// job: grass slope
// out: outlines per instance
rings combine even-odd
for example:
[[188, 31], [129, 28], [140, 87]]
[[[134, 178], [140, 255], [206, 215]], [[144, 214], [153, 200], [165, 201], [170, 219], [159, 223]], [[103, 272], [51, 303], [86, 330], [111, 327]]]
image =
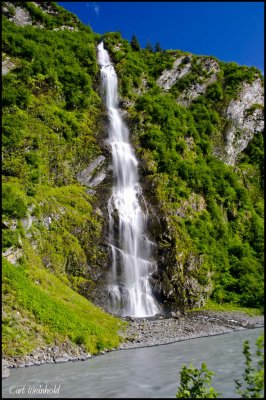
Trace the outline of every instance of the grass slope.
[[12, 265], [3, 257], [3, 292], [4, 296], [3, 335], [3, 356], [11, 356], [25, 354], [29, 352], [39, 345], [50, 344], [68, 339], [74, 343], [85, 346], [86, 350], [92, 354], [104, 349], [110, 349], [119, 345], [121, 339], [117, 331], [123, 328], [124, 322], [104, 312], [67, 286], [64, 282], [44, 268], [37, 267], [29, 269], [21, 265]]

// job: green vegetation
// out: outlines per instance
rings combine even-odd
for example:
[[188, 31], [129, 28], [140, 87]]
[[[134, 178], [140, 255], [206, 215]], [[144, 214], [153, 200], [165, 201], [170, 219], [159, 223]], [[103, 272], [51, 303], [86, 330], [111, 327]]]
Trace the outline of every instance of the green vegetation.
[[[77, 173], [88, 166], [101, 152], [98, 142], [101, 131], [99, 120], [101, 113], [101, 100], [95, 90], [98, 69], [95, 47], [96, 37], [89, 28], [80, 23], [75, 16], [53, 3], [48, 4], [54, 13], [47, 14], [44, 10], [47, 5], [38, 8], [32, 3], [13, 3], [27, 8], [33, 21], [33, 26], [18, 26], [11, 22], [3, 14], [3, 48], [5, 55], [11, 58], [16, 67], [3, 77], [3, 114], [2, 118], [3, 136], [3, 249], [19, 249], [21, 256], [15, 267], [5, 262], [3, 272], [5, 313], [3, 334], [4, 354], [9, 355], [29, 353], [34, 347], [67, 339], [73, 343], [82, 344], [92, 353], [118, 345], [120, 339], [117, 333], [119, 322], [107, 315], [76, 293], [81, 293], [90, 299], [95, 286], [92, 275], [106, 264], [106, 254], [100, 245], [104, 219], [94, 211], [95, 198], [89, 195], [76, 179]], [[52, 30], [63, 25], [69, 26], [74, 29]], [[38, 29], [37, 24], [43, 24], [46, 29]]]
[[202, 362], [202, 365], [200, 369], [195, 368], [192, 363], [188, 368], [184, 364], [180, 372], [180, 385], [176, 394], [176, 398], [217, 398], [220, 394], [212, 387], [210, 385], [212, 376], [216, 375], [212, 371], [208, 370], [206, 364]]
[[[203, 64], [209, 58], [196, 56], [177, 50], [162, 50], [159, 43], [142, 49], [134, 35], [130, 44], [117, 32], [96, 35], [75, 16], [53, 2], [37, 6], [31, 2], [4, 4], [2, 20], [3, 54], [15, 67], [2, 77], [3, 197], [3, 249], [18, 253], [19, 258], [13, 262], [20, 267], [6, 266], [8, 290], [4, 293], [23, 317], [16, 319], [12, 308], [7, 308], [7, 323], [4, 330], [5, 352], [12, 354], [13, 349], [24, 354], [39, 343], [37, 337], [44, 342], [53, 341], [56, 336], [82, 343], [93, 351], [111, 345], [110, 335], [86, 324], [82, 313], [75, 320], [82, 328], [82, 337], [77, 339], [70, 323], [66, 324], [64, 318], [74, 312], [67, 303], [60, 300], [64, 291], [81, 299], [75, 291], [93, 300], [96, 277], [103, 274], [107, 265], [108, 253], [103, 241], [105, 226], [103, 218], [96, 210], [99, 198], [88, 194], [77, 180], [77, 173], [84, 169], [102, 153], [101, 147], [105, 117], [100, 94], [99, 68], [97, 62], [96, 47], [99, 40], [103, 40], [115, 65], [119, 78], [119, 96], [127, 104], [128, 118], [133, 142], [140, 161], [141, 173], [149, 202], [156, 210], [160, 220], [151, 230], [158, 244], [158, 279], [164, 289], [162, 300], [184, 310], [206, 303], [218, 308], [239, 307], [263, 310], [263, 183], [264, 169], [263, 134], [257, 133], [238, 159], [236, 166], [226, 165], [212, 153], [216, 145], [223, 147], [223, 134], [229, 123], [224, 117], [229, 101], [239, 94], [242, 82], [251, 82], [262, 74], [256, 69], [216, 61], [220, 68], [216, 81], [208, 86], [206, 92], [192, 101], [188, 108], [177, 103], [177, 98], [191, 83], [204, 82], [210, 76]], [[167, 93], [157, 86], [156, 80], [165, 69], [171, 69], [175, 60], [183, 55], [182, 65], [191, 61], [191, 71], [177, 82]], [[28, 9], [33, 25], [19, 26], [8, 20], [14, 17], [16, 5]], [[62, 306], [62, 330], [38, 305], [43, 301], [52, 315]], [[57, 294], [52, 292], [52, 285], [36, 287], [34, 278], [38, 273], [60, 287]], [[31, 304], [19, 281], [29, 287], [29, 292], [39, 300]], [[255, 103], [247, 111], [247, 117], [252, 116], [262, 107]]]
[[[232, 307], [263, 308], [263, 234], [263, 134], [256, 134], [240, 157], [235, 167], [226, 164], [213, 155], [214, 146], [223, 144], [223, 133], [229, 123], [224, 117], [224, 111], [232, 98], [237, 96], [243, 82], [250, 83], [262, 74], [255, 68], [242, 67], [234, 63], [217, 63], [220, 67], [216, 82], [209, 85], [205, 93], [197, 97], [189, 107], [183, 107], [175, 101], [177, 95], [194, 82], [203, 82], [208, 74], [204, 66], [207, 57], [191, 56], [191, 71], [178, 80], [168, 93], [163, 92], [156, 84], [156, 79], [163, 70], [171, 67], [175, 58], [185, 54], [179, 51], [150, 52], [146, 48], [135, 53], [118, 34], [113, 33], [104, 35], [104, 40], [116, 64], [116, 69], [119, 75], [121, 95], [132, 100], [132, 106], [128, 108], [132, 135], [139, 156], [143, 161], [143, 172], [148, 185], [153, 188], [150, 194], [167, 220], [169, 234], [168, 251], [173, 254], [168, 263], [176, 263], [176, 267], [168, 267], [168, 271], [161, 272], [161, 279], [165, 279], [166, 285], [172, 284], [180, 297], [187, 296], [177, 282], [173, 283], [172, 276], [176, 274], [181, 282], [195, 277], [203, 287], [212, 281], [213, 285], [211, 296], [212, 301], [222, 306], [230, 303]], [[188, 263], [189, 255], [203, 257], [201, 267], [186, 275], [180, 266]], [[159, 244], [163, 251], [165, 244], [163, 239]], [[255, 104], [249, 112], [252, 113], [258, 108]], [[189, 301], [181, 307], [190, 308]], [[187, 63], [190, 58], [186, 57], [181, 61]], [[144, 90], [142, 81], [145, 77], [146, 85]], [[115, 51], [119, 47], [121, 51]]]
[[264, 398], [264, 336], [259, 336], [256, 342], [257, 350], [256, 349], [257, 362], [257, 366], [253, 365], [252, 355], [250, 349], [249, 341], [245, 341], [243, 348], [243, 353], [245, 357], [245, 363], [246, 367], [243, 376], [244, 383], [237, 380], [235, 381], [238, 394], [240, 394], [242, 398]]
[[[257, 349], [256, 356], [257, 365], [255, 366], [251, 356], [249, 341], [245, 341], [243, 347], [243, 353], [245, 357], [245, 363], [246, 367], [243, 376], [244, 383], [237, 380], [235, 380], [237, 393], [241, 395], [241, 398], [264, 398], [264, 336], [259, 336], [256, 342]], [[195, 368], [191, 363], [189, 367], [183, 366], [180, 372], [180, 383], [176, 397], [179, 398], [216, 398], [221, 395], [214, 388], [210, 386], [212, 378], [215, 374], [211, 371], [207, 369], [207, 365], [203, 362], [200, 369]]]
[[3, 326], [3, 355], [8, 356], [21, 355], [30, 352], [39, 344], [52, 344], [55, 340], [63, 342], [67, 339], [74, 343], [85, 346], [86, 350], [92, 354], [104, 349], [110, 349], [119, 345], [121, 339], [117, 333], [125, 324], [117, 319], [105, 313], [68, 287], [65, 280], [61, 280], [43, 268], [34, 267], [28, 268], [23, 265], [14, 266], [3, 258], [3, 272], [2, 276], [3, 282], [4, 307]]
[[199, 308], [194, 308], [188, 311], [196, 311], [205, 310], [223, 312], [239, 312], [252, 316], [260, 315], [262, 314], [262, 310], [258, 308], [253, 308], [241, 307], [233, 304], [227, 303], [225, 303], [219, 304], [210, 299], [208, 299], [208, 300], [204, 306]]
[[260, 76], [262, 79], [262, 75], [260, 71], [254, 67], [239, 66], [237, 63], [231, 62], [229, 63], [221, 63], [221, 66], [224, 73], [224, 86], [225, 94], [231, 97], [236, 97], [240, 86], [241, 82], [245, 81], [249, 83], [253, 81], [255, 76]]

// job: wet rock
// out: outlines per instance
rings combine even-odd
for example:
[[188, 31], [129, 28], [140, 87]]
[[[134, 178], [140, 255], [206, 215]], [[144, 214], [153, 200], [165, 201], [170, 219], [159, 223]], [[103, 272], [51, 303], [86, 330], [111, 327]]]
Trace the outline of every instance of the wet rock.
[[135, 102], [129, 99], [123, 98], [119, 98], [118, 103], [119, 107], [120, 107], [123, 109], [121, 110], [124, 117], [125, 114], [126, 116], [127, 114], [126, 108], [127, 109], [133, 105], [134, 103]]
[[89, 185], [92, 187], [98, 186], [106, 177], [106, 174], [102, 172], [99, 173], [99, 174], [94, 177], [94, 178], [90, 180]]
[[[88, 167], [81, 171], [77, 174], [77, 180], [83, 185], [89, 187], [89, 188], [98, 186], [106, 177], [106, 173], [104, 169], [103, 171], [104, 165], [104, 161], [106, 160], [106, 156], [101, 155], [95, 159]], [[88, 190], [94, 192], [89, 194], [93, 194], [96, 192], [92, 189]]]
[[120, 345], [121, 349], [152, 346], [162, 344], [204, 336], [208, 336], [240, 330], [246, 329], [247, 327], [253, 327], [264, 326], [264, 316], [252, 317], [239, 313], [239, 316], [235, 313], [218, 313], [203, 311], [205, 312], [191, 312], [184, 316], [178, 311], [173, 311], [174, 317], [162, 319], [150, 320], [145, 320], [144, 323], [138, 322], [138, 324], [131, 322], [125, 333], [127, 339], [131, 339]]
[[171, 311], [170, 314], [171, 317], [174, 318], [179, 318], [180, 314], [180, 312], [175, 312]]
[[69, 357], [57, 357], [59, 358], [55, 358], [54, 361], [56, 363], [61, 363], [69, 361]]
[[32, 362], [27, 362], [29, 363], [25, 364], [25, 367], [29, 367], [34, 365], [34, 363]]

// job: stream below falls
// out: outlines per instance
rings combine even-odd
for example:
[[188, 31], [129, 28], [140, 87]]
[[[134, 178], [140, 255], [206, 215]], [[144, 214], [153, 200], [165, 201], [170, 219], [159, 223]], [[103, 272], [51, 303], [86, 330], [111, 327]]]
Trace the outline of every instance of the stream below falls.
[[[222, 394], [221, 398], [240, 398], [235, 391], [234, 379], [240, 378], [244, 370], [244, 356], [242, 352], [244, 340], [249, 340], [252, 352], [254, 353], [256, 338], [264, 332], [263, 328], [255, 328], [216, 336], [204, 337], [153, 347], [114, 351], [100, 356], [94, 357], [86, 361], [70, 362], [58, 364], [46, 364], [39, 366], [14, 369], [10, 370], [10, 377], [2, 381], [2, 388], [3, 398], [137, 398], [175, 398], [179, 381], [179, 372], [182, 365], [192, 363], [199, 368], [204, 360], [207, 364], [207, 367], [217, 374], [213, 379], [213, 386]], [[44, 394], [40, 395], [28, 393], [33, 388], [46, 388], [53, 388], [59, 389], [59, 394]], [[9, 394], [19, 388], [24, 388], [24, 394]]]

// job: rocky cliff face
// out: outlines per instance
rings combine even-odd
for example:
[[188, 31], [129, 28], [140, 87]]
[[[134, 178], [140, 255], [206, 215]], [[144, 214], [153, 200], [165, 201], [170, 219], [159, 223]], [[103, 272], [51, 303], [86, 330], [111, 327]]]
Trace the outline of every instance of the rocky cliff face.
[[[262, 132], [264, 128], [264, 88], [261, 78], [257, 77], [252, 83], [243, 82], [239, 91], [234, 98], [221, 111], [226, 121], [226, 126], [222, 134], [223, 139], [221, 144], [214, 148], [214, 154], [228, 164], [233, 166], [237, 162], [238, 156], [247, 146], [256, 133]], [[197, 79], [187, 85], [187, 86], [177, 97], [177, 102], [182, 105], [189, 107], [193, 100], [206, 93], [206, 89], [218, 79], [218, 75], [221, 70], [218, 61], [210, 57], [202, 57], [197, 60], [196, 65], [200, 67], [200, 73]], [[184, 77], [191, 73], [192, 67], [191, 59], [192, 55], [178, 57], [170, 70], [165, 70], [156, 81], [158, 85], [167, 92]]]
[[[177, 98], [178, 103], [182, 105], [189, 106], [193, 100], [197, 98], [200, 95], [205, 93], [208, 86], [217, 80], [217, 75], [220, 70], [218, 62], [214, 59], [210, 57], [204, 57], [197, 60], [196, 65], [201, 71], [201, 75], [199, 81], [189, 84], [181, 94]], [[177, 58], [173, 65], [172, 69], [163, 71], [163, 72], [156, 82], [163, 90], [168, 91], [183, 77], [190, 73], [192, 69], [192, 54], [184, 56], [184, 55]]]
[[24, 8], [20, 7], [19, 5], [15, 5], [10, 2], [5, 2], [2, 8], [2, 10], [3, 14], [8, 16], [10, 21], [14, 22], [16, 25], [21, 26], [32, 25], [32, 19], [29, 12]]
[[169, 90], [177, 81], [177, 80], [181, 78], [188, 73], [191, 69], [191, 55], [184, 56], [184, 55], [179, 57], [175, 60], [173, 65], [171, 69], [169, 70], [165, 70], [157, 80], [157, 84], [165, 90]]
[[225, 162], [230, 165], [235, 165], [239, 154], [245, 149], [256, 133], [263, 132], [264, 126], [264, 114], [263, 110], [264, 106], [264, 90], [262, 81], [258, 78], [252, 83], [243, 83], [241, 90], [236, 99], [231, 100], [226, 110], [225, 114], [226, 118], [229, 122], [229, 127], [226, 129], [224, 134], [225, 138], [225, 145], [223, 149], [224, 154], [220, 154], [216, 149], [216, 154]]

